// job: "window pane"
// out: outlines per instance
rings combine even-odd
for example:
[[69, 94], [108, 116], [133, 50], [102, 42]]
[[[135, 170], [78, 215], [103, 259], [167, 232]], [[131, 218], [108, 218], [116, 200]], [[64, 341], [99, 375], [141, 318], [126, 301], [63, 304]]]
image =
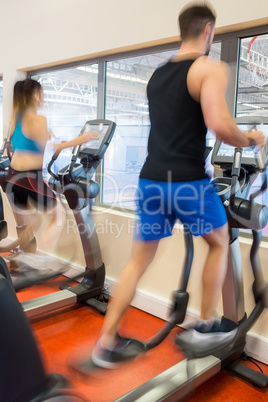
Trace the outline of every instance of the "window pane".
[[[41, 73], [30, 77], [39, 81], [43, 87], [44, 91], [44, 106], [40, 113], [46, 115], [48, 122], [48, 127], [52, 134], [52, 141], [56, 143], [63, 141], [67, 141], [77, 137], [82, 127], [87, 120], [96, 119], [97, 115], [97, 93], [98, 67], [97, 63], [92, 65], [83, 65], [66, 69]], [[55, 170], [57, 170], [70, 162], [71, 149], [67, 149], [62, 151], [55, 164]], [[48, 149], [45, 156], [44, 169], [51, 157], [51, 151]]]
[[267, 116], [268, 108], [268, 34], [241, 39], [241, 43], [240, 52], [239, 71], [238, 94], [237, 99], [236, 116]]
[[176, 51], [173, 51], [162, 52], [112, 61], [107, 63], [106, 101], [106, 118], [115, 121], [117, 126], [114, 138], [105, 156], [104, 165], [104, 173], [102, 202], [125, 208], [135, 208], [135, 192], [139, 174], [147, 153], [147, 141], [149, 132], [150, 124], [146, 91], [147, 82], [155, 69], [174, 55]]
[[[263, 116], [267, 117], [268, 113], [268, 34], [241, 39], [239, 67], [239, 74], [238, 89], [236, 113], [236, 117], [245, 116], [252, 116], [256, 117], [256, 122], [261, 121], [261, 117]], [[268, 190], [256, 199], [256, 201], [265, 205], [268, 205]], [[251, 193], [257, 190], [261, 185], [263, 179], [263, 175], [259, 175], [252, 187]], [[268, 235], [268, 224], [262, 233]]]
[[[113, 61], [107, 63], [106, 106], [106, 118], [110, 119], [116, 122], [117, 126], [114, 138], [105, 156], [104, 165], [104, 173], [102, 199], [103, 203], [124, 208], [135, 209], [135, 193], [138, 181], [139, 174], [147, 153], [147, 143], [150, 126], [146, 89], [147, 83], [154, 70], [176, 54], [177, 50], [171, 50], [169, 51], [161, 52], [139, 56]], [[220, 59], [221, 43], [213, 44], [211, 56]]]
[[3, 131], [3, 82], [1, 76], [0, 78], [0, 133], [4, 132]]

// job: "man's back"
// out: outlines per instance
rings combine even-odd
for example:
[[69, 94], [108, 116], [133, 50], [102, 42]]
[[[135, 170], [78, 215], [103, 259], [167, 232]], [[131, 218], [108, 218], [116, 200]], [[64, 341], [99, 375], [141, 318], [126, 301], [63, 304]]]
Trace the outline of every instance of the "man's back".
[[148, 144], [148, 155], [144, 166], [139, 177], [153, 180], [164, 181], [171, 180], [175, 182], [198, 180], [206, 177], [204, 164], [205, 138], [207, 129], [205, 125], [200, 104], [193, 99], [188, 90], [187, 83], [187, 78], [189, 70], [195, 61], [195, 58], [182, 60], [175, 62], [171, 61], [156, 70], [152, 76], [148, 84], [147, 90], [151, 123], [151, 129]]

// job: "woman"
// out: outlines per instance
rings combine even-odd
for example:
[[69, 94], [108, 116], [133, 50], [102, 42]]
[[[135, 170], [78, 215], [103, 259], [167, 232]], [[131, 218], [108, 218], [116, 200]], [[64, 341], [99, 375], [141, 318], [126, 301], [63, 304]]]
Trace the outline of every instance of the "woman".
[[[26, 217], [28, 201], [29, 199], [35, 203], [37, 208], [37, 213], [45, 211], [52, 217], [49, 225], [43, 233], [42, 246], [48, 251], [52, 243], [55, 244], [58, 238], [65, 220], [65, 214], [61, 203], [57, 202], [55, 195], [49, 187], [44, 183], [42, 174], [43, 160], [45, 148], [49, 137], [47, 126], [47, 121], [45, 117], [37, 114], [38, 108], [42, 105], [44, 98], [43, 89], [39, 82], [31, 79], [26, 79], [16, 83], [14, 87], [13, 104], [13, 110], [10, 130], [11, 134], [11, 142], [14, 153], [11, 160], [10, 178], [11, 190], [14, 195], [14, 211], [16, 215], [16, 219], [19, 226], [28, 227], [24, 232], [25, 239], [29, 239], [29, 224]], [[26, 265], [36, 269], [44, 269], [48, 262], [48, 259], [34, 254], [22, 253], [16, 256], [15, 261], [22, 267]], [[62, 149], [75, 146], [80, 145], [88, 141], [99, 137], [98, 131], [91, 131], [80, 135], [75, 139], [70, 141], [55, 145], [55, 152], [59, 153]], [[60, 224], [56, 221], [61, 218]], [[51, 260], [49, 264], [51, 269]], [[38, 214], [34, 214], [35, 218]]]

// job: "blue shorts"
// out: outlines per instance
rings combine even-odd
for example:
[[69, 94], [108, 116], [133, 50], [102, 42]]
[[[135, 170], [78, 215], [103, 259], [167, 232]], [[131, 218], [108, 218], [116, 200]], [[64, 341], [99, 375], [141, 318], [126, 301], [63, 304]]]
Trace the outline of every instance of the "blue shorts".
[[173, 183], [167, 182], [161, 182], [145, 179], [140, 179], [137, 194], [137, 215], [139, 219], [136, 219], [134, 234], [134, 239], [148, 241], [158, 240], [171, 235], [176, 220], [179, 219], [186, 229], [190, 231], [193, 236], [204, 236], [213, 230], [221, 227], [226, 224], [227, 218], [225, 210], [221, 200], [217, 192], [216, 186], [208, 179], [186, 182], [177, 182]]

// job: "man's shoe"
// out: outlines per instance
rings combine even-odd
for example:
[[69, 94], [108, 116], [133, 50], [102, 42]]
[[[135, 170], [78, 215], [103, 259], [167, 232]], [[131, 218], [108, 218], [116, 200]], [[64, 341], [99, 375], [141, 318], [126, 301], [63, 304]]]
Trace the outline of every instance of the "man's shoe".
[[103, 348], [98, 341], [92, 352], [91, 357], [91, 361], [97, 366], [102, 368], [111, 369], [116, 367], [121, 362], [128, 360], [133, 359], [145, 351], [145, 347], [144, 343], [132, 338], [123, 338], [117, 334], [116, 339], [116, 345], [113, 349]]
[[195, 358], [199, 358], [207, 356], [216, 353], [221, 350], [227, 347], [232, 345], [236, 337], [238, 329], [238, 325], [234, 322], [223, 317], [216, 333], [214, 327], [211, 332], [201, 332], [194, 328], [186, 331], [176, 337], [175, 342], [178, 346], [180, 346], [185, 353]]

